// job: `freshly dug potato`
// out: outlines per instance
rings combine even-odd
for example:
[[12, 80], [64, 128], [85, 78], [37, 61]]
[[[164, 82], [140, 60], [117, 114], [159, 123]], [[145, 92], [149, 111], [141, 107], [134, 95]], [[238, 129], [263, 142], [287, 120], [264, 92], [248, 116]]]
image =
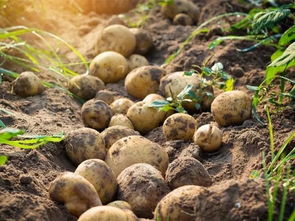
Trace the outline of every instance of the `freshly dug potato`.
[[17, 79], [13, 81], [12, 85], [13, 87], [13, 92], [18, 95], [22, 97], [25, 97], [37, 95], [42, 93], [45, 89], [45, 87], [43, 86], [39, 77], [32, 72], [26, 71], [28, 72], [25, 72], [21, 73]]
[[112, 202], [108, 204], [106, 205], [108, 206], [112, 206], [120, 209], [127, 210], [125, 209], [131, 210], [132, 210], [132, 209], [131, 205], [127, 202], [122, 200], [117, 200]]
[[[143, 100], [143, 102], [144, 102], [148, 105], [149, 105], [155, 101], [167, 100], [164, 97], [158, 94], [150, 94], [146, 96]], [[172, 110], [168, 110], [170, 111], [165, 112], [165, 116], [163, 120], [164, 120], [168, 117], [172, 115], [175, 112]]]
[[127, 98], [120, 98], [116, 100], [110, 104], [110, 108], [111, 108], [114, 114], [127, 114], [128, 109], [134, 104], [134, 102]]
[[105, 143], [107, 149], [108, 149], [118, 140], [124, 137], [135, 135], [140, 135], [138, 132], [132, 129], [127, 128], [123, 126], [113, 126], [106, 129], [101, 133], [101, 137], [102, 137]]
[[111, 25], [103, 29], [98, 38], [97, 44], [96, 45], [96, 49], [97, 53], [105, 52], [106, 51], [112, 51], [117, 52], [126, 57], [128, 57], [134, 52], [136, 45], [136, 38], [134, 34], [126, 27], [122, 25], [114, 24], [116, 25]]
[[[184, 75], [184, 72], [175, 72], [171, 74], [166, 76], [161, 79], [160, 89], [162, 94], [166, 97], [176, 97], [187, 85], [191, 85], [193, 86], [191, 90], [195, 93], [196, 96], [200, 98], [201, 111], [202, 110], [209, 110], [212, 102], [214, 98], [213, 93], [213, 89], [210, 85], [204, 88], [201, 87], [201, 80], [199, 76], [195, 74], [188, 76]], [[184, 102], [181, 104], [185, 107], [184, 108], [190, 111], [195, 111], [197, 110], [195, 106], [197, 104], [194, 102]], [[213, 96], [207, 96], [209, 92]], [[188, 97], [184, 97], [188, 99], [190, 98]]]
[[117, 94], [115, 92], [107, 90], [102, 90], [98, 92], [97, 93], [95, 97], [96, 100], [101, 100], [108, 104], [109, 105], [114, 101], [117, 96]]
[[133, 28], [129, 30], [135, 35], [136, 39], [136, 46], [135, 51], [136, 53], [144, 55], [145, 54], [153, 47], [153, 38], [150, 32], [144, 29], [137, 28]]
[[188, 185], [209, 186], [212, 184], [212, 180], [208, 172], [200, 162], [194, 158], [190, 157], [180, 157], [175, 160], [171, 163], [169, 164], [166, 172], [165, 179], [171, 189], [175, 189], [182, 186]]
[[90, 74], [99, 78], [104, 82], [107, 83], [113, 83], [125, 78], [126, 75], [128, 71], [128, 63], [126, 59], [120, 54], [116, 52], [112, 51], [106, 51], [98, 55], [91, 61], [90, 66]]
[[117, 188], [117, 183], [116, 178], [113, 173], [111, 169], [109, 167], [103, 160], [97, 159], [90, 159], [85, 161], [84, 161], [79, 165], [75, 171], [75, 174], [77, 174], [83, 177], [91, 183], [95, 188], [103, 204], [109, 203], [113, 198], [116, 192]]
[[232, 91], [224, 92], [217, 96], [212, 103], [211, 107], [211, 111], [215, 120], [220, 126], [224, 126], [235, 125], [243, 123], [243, 122], [251, 117], [251, 111], [252, 107], [251, 103], [251, 97], [246, 93], [242, 91], [236, 90]]
[[149, 94], [158, 92], [160, 80], [165, 73], [165, 70], [159, 67], [153, 66], [144, 66], [135, 69], [128, 74], [125, 80], [125, 87], [128, 93], [133, 96], [137, 98], [142, 99]]
[[92, 99], [83, 104], [81, 112], [83, 122], [85, 126], [93, 128], [98, 130], [102, 130], [107, 127], [113, 114], [111, 108], [104, 102], [100, 100], [94, 100]]
[[197, 129], [194, 135], [193, 140], [194, 138], [194, 143], [198, 145], [202, 150], [207, 151], [214, 151], [220, 148], [220, 147], [222, 143], [222, 132], [219, 128], [212, 124], [206, 124]]
[[173, 24], [177, 25], [181, 25], [185, 26], [192, 25], [193, 23], [193, 22], [192, 18], [188, 15], [183, 13], [180, 13], [176, 15], [173, 20]]
[[69, 80], [68, 87], [69, 91], [70, 91], [76, 95], [86, 100], [88, 100], [94, 98], [97, 92], [105, 88], [104, 82], [98, 78], [90, 75], [87, 75], [83, 74], [85, 75], [76, 76]]
[[199, 220], [199, 215], [197, 208], [202, 205], [204, 199], [203, 193], [207, 190], [203, 187], [192, 185], [187, 185], [178, 188], [174, 190], [165, 196], [158, 204], [155, 210], [155, 219], [163, 220], [176, 221], [192, 221]]
[[165, 121], [163, 125], [163, 132], [167, 140], [192, 140], [195, 130], [197, 126], [197, 121], [191, 116], [187, 114], [180, 113], [176, 113], [168, 117]]
[[114, 143], [108, 151], [105, 161], [110, 167], [113, 171], [116, 177], [126, 168], [134, 164], [139, 163], [146, 163], [150, 164], [162, 172], [163, 176], [167, 168], [169, 159], [168, 160], [168, 155], [162, 147], [155, 143], [141, 136], [129, 136], [121, 139]]
[[93, 207], [102, 205], [101, 201], [95, 189], [91, 183], [81, 176], [70, 172], [65, 172], [56, 178], [50, 185], [49, 190], [50, 198], [55, 201], [64, 203], [69, 212], [78, 217], [84, 212], [90, 208]]
[[75, 164], [79, 164], [84, 161], [88, 159], [96, 158], [97, 159], [104, 159], [106, 154], [106, 150], [104, 140], [101, 135], [100, 133], [93, 129], [89, 128], [81, 128], [72, 131], [67, 134], [65, 140], [64, 140], [66, 152], [71, 161], [75, 163]]
[[134, 54], [130, 56], [128, 60], [129, 70], [130, 71], [139, 67], [146, 66], [150, 65], [149, 64], [148, 60], [143, 56], [142, 55]]
[[128, 202], [131, 206], [134, 213], [138, 216], [148, 218], [152, 218], [154, 209], [159, 201], [169, 192], [169, 188], [161, 174], [157, 169], [150, 165], [145, 163], [138, 163], [124, 169], [117, 178], [118, 184], [118, 199], [124, 200]]
[[135, 129], [136, 130], [143, 134], [144, 134], [159, 126], [162, 121], [164, 120], [166, 113], [155, 108], [147, 106], [149, 105], [142, 101], [138, 102], [133, 105], [128, 109], [127, 116], [131, 121]]
[[134, 129], [134, 127], [132, 123], [126, 115], [121, 114], [117, 114], [113, 116], [110, 121], [109, 126], [109, 127], [116, 126], [122, 126], [132, 129]]

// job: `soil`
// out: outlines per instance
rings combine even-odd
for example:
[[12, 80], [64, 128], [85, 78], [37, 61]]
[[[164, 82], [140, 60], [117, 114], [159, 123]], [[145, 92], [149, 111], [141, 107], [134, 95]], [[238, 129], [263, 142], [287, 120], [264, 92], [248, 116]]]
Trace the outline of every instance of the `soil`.
[[[195, 145], [189, 142], [179, 141], [166, 141], [161, 128], [157, 128], [144, 136], [163, 146], [169, 154], [170, 162], [180, 156], [191, 156], [199, 160], [204, 166], [212, 177], [213, 184], [207, 190], [203, 205], [199, 206], [203, 216], [198, 219], [202, 221], [209, 220], [266, 220], [267, 212], [265, 187], [261, 178], [250, 179], [251, 171], [261, 169], [261, 151], [269, 152], [268, 129], [253, 119], [248, 119], [241, 125], [221, 128], [223, 132], [223, 145], [219, 151], [212, 153], [204, 153]], [[0, 154], [10, 157], [8, 163], [0, 168], [0, 221], [24, 220], [65, 221], [78, 220], [65, 209], [63, 204], [52, 201], [49, 197], [48, 190], [50, 182], [63, 171], [74, 171], [75, 167], [66, 156], [65, 148], [62, 142], [47, 144], [35, 150], [26, 150], [18, 149], [5, 145], [1, 145]], [[82, 105], [58, 89], [48, 89], [40, 95], [26, 98], [18, 97], [11, 92], [11, 82], [5, 80], [0, 86], [0, 107], [10, 111], [13, 115], [4, 114], [0, 111], [0, 118], [7, 126], [24, 129], [30, 134], [57, 134], [61, 132], [65, 133], [83, 126], [80, 114]], [[213, 31], [195, 38], [175, 60], [165, 68], [169, 74], [174, 71], [189, 70], [195, 65], [201, 65], [209, 56], [213, 55], [211, 62], [222, 62], [227, 72], [236, 78], [236, 88], [246, 91], [245, 85], [257, 85], [262, 81], [265, 67], [269, 61], [274, 49], [270, 47], [260, 47], [246, 53], [237, 52], [236, 48], [245, 48], [252, 44], [248, 42], [227, 42], [219, 46], [214, 50], [208, 50], [208, 44], [215, 38], [223, 35], [219, 23], [215, 23]], [[144, 28], [152, 33], [154, 40], [154, 47], [146, 56], [151, 64], [161, 65], [166, 58], [178, 48], [180, 43], [186, 39], [195, 26], [185, 26], [173, 25], [171, 21], [162, 16], [159, 9], [155, 8]], [[95, 56], [94, 49], [95, 38], [104, 25], [112, 19], [108, 16], [98, 16], [94, 12], [70, 22], [77, 25], [66, 26], [62, 36], [73, 44], [90, 60]], [[226, 12], [247, 11], [249, 7], [234, 0], [193, 0], [201, 9], [199, 24], [212, 17]], [[277, 145], [282, 144], [286, 136], [295, 129], [295, 109], [290, 108], [272, 116]], [[116, 92], [121, 96], [127, 97], [136, 100], [126, 94], [122, 81], [115, 84], [107, 84], [108, 89]], [[214, 120], [209, 111], [194, 115], [200, 126]], [[295, 206], [295, 197], [289, 197], [286, 213], [290, 214]], [[74, 60], [73, 55], [67, 51], [67, 57]], [[83, 68], [78, 68], [77, 72], [84, 73]], [[19, 67], [8, 65], [18, 71]]]

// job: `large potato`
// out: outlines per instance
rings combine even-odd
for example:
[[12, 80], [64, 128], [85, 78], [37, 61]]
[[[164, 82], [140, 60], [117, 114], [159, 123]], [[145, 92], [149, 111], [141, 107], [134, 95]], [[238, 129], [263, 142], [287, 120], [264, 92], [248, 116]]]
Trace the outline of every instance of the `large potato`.
[[95, 188], [103, 204], [109, 203], [113, 198], [116, 192], [117, 188], [117, 183], [116, 178], [113, 173], [111, 169], [109, 167], [103, 160], [97, 159], [90, 159], [83, 162], [79, 165], [75, 171], [75, 174], [77, 174], [83, 177], [89, 181]]
[[113, 116], [110, 121], [109, 126], [109, 127], [116, 126], [122, 126], [132, 129], [134, 129], [134, 127], [132, 123], [129, 118], [125, 115], [121, 114], [117, 114]]
[[116, 176], [117, 176], [126, 168], [134, 164], [139, 163], [146, 163], [150, 164], [162, 172], [163, 176], [167, 168], [169, 159], [168, 160], [168, 155], [163, 148], [159, 145], [141, 136], [129, 136], [121, 139], [114, 143], [108, 151], [105, 161], [110, 167], [113, 171]]
[[97, 44], [96, 45], [96, 49], [97, 53], [100, 53], [106, 51], [113, 51], [117, 52], [126, 57], [128, 57], [134, 52], [136, 45], [136, 38], [134, 34], [126, 27], [125, 26], [116, 24], [117, 25], [111, 25], [103, 29], [98, 38]]
[[58, 202], [63, 202], [68, 210], [74, 215], [78, 217], [84, 212], [90, 208], [97, 206], [101, 206], [102, 204], [98, 195], [95, 189], [91, 183], [81, 176], [70, 172], [66, 172], [58, 176], [50, 185], [49, 190], [50, 198]]
[[129, 30], [133, 33], [135, 33], [134, 34], [136, 38], [136, 47], [135, 51], [136, 53], [144, 55], [145, 54], [153, 47], [153, 38], [150, 32], [144, 29], [137, 28], [133, 28]]
[[154, 66], [144, 66], [135, 69], [128, 74], [125, 80], [125, 87], [128, 93], [133, 96], [137, 98], [142, 99], [148, 95], [149, 94], [158, 92], [160, 80], [165, 73], [165, 70], [162, 68]]
[[114, 114], [127, 114], [128, 109], [134, 104], [134, 102], [127, 98], [120, 98], [116, 100], [110, 104], [110, 108], [111, 108]]
[[211, 111], [216, 122], [221, 126], [225, 126], [241, 124], [242, 123], [246, 120], [250, 118], [251, 114], [252, 107], [251, 98], [248, 94], [242, 91], [236, 90], [232, 91], [230, 91], [222, 93], [215, 98], [211, 106]]
[[106, 90], [100, 90], [102, 91], [98, 91], [94, 99], [98, 100], [102, 100], [103, 101], [109, 105], [115, 100], [118, 95], [117, 93], [112, 91]]
[[133, 211], [137, 216], [142, 217], [150, 218], [153, 216], [153, 212], [158, 202], [169, 192], [169, 188], [161, 174], [157, 169], [150, 165], [145, 163], [139, 163], [131, 166], [123, 170], [120, 174], [117, 179], [118, 183], [118, 199], [124, 200], [128, 202], [131, 206]]
[[148, 60], [143, 56], [142, 55], [134, 54], [130, 56], [128, 60], [129, 70], [130, 71], [131, 71], [139, 67], [146, 66], [150, 65], [149, 64]]
[[98, 55], [91, 61], [90, 66], [90, 74], [99, 78], [104, 82], [107, 83], [113, 83], [125, 78], [126, 75], [128, 71], [128, 63], [126, 59], [120, 54], [116, 52], [112, 51], [107, 51]]
[[66, 152], [71, 161], [75, 163], [75, 164], [79, 164], [85, 160], [95, 158], [104, 160], [106, 154], [106, 150], [104, 140], [101, 135], [100, 133], [93, 129], [89, 128], [81, 128], [72, 131], [67, 134], [65, 140], [64, 140]]
[[107, 127], [113, 114], [111, 108], [104, 102], [100, 100], [94, 100], [92, 99], [83, 104], [81, 112], [83, 122], [85, 126], [93, 128], [98, 130], [102, 130]]

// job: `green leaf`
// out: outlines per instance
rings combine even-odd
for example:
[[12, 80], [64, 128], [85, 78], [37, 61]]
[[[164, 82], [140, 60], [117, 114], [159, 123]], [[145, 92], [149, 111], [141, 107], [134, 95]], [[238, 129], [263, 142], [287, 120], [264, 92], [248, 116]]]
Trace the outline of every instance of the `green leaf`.
[[8, 140], [19, 135], [21, 135], [25, 133], [23, 132], [25, 131], [14, 128], [9, 128], [7, 127], [1, 130], [0, 131], [0, 144], [2, 140]]
[[189, 95], [189, 92], [192, 90], [193, 86], [191, 85], [187, 85], [177, 96], [178, 99], [182, 100], [186, 97], [185, 96]]
[[191, 76], [197, 72], [194, 70], [190, 70], [192, 71], [185, 71], [184, 74], [186, 76]]
[[259, 89], [259, 87], [257, 86], [246, 85], [247, 89], [251, 91], [258, 91]]
[[8, 160], [8, 157], [3, 155], [0, 155], [0, 166], [1, 166], [5, 165]]
[[227, 91], [231, 91], [234, 89], [234, 85], [235, 81], [234, 78], [232, 78], [228, 79], [225, 83], [225, 89], [223, 90]]
[[291, 27], [286, 31], [284, 32], [279, 41], [279, 45], [282, 46], [288, 45], [291, 42], [295, 40], [295, 25]]
[[148, 105], [148, 107], [152, 107], [159, 108], [166, 106], [164, 105], [170, 104], [168, 101], [164, 100], [157, 100], [155, 101], [154, 101]]
[[2, 128], [6, 128], [6, 126], [2, 120], [0, 120], [0, 127]]

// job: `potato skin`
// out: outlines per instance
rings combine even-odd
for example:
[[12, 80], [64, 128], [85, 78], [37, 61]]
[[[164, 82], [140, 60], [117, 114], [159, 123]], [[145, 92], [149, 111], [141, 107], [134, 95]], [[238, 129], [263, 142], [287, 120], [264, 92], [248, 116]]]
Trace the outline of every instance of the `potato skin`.
[[152, 214], [158, 202], [170, 191], [168, 186], [158, 170], [152, 166], [148, 164], [144, 163], [139, 163], [130, 166], [124, 169], [120, 174], [117, 179], [118, 183], [118, 199], [125, 200], [131, 205], [132, 209], [137, 216], [148, 218], [152, 218], [153, 214]]
[[210, 124], [206, 124], [197, 129], [194, 135], [194, 143], [198, 145], [203, 151], [214, 151], [219, 149], [222, 143], [222, 132], [219, 128], [214, 125]]
[[131, 205], [127, 202], [122, 200], [117, 200], [112, 202], [111, 201], [108, 205], [107, 203], [107, 206], [112, 206], [120, 209], [127, 210], [125, 209], [131, 210], [132, 210], [132, 209]]
[[192, 25], [193, 23], [193, 22], [192, 18], [188, 15], [183, 13], [180, 13], [176, 15], [175, 16], [173, 20], [173, 24], [177, 25], [181, 25], [185, 26]]
[[131, 71], [139, 67], [146, 66], [150, 65], [149, 64], [148, 60], [143, 56], [142, 55], [134, 54], [130, 56], [128, 60], [129, 71]]
[[102, 130], [107, 127], [113, 114], [111, 108], [104, 102], [100, 100], [94, 100], [92, 99], [83, 104], [81, 112], [83, 122], [85, 126], [93, 128], [93, 129]]
[[132, 123], [129, 118], [125, 115], [121, 114], [117, 114], [113, 116], [110, 121], [109, 126], [109, 127], [116, 126], [123, 126], [134, 130], [134, 127]]
[[217, 96], [212, 103], [211, 107], [211, 111], [215, 120], [220, 126], [224, 126], [237, 125], [243, 123], [247, 118], [248, 120], [251, 116], [251, 110], [252, 108], [251, 97], [243, 91], [236, 90], [232, 91], [224, 92]]
[[51, 182], [49, 189], [50, 198], [55, 201], [65, 203], [66, 208], [74, 215], [78, 217], [84, 212], [90, 208], [97, 206], [101, 206], [102, 204], [98, 195], [93, 185], [84, 178], [78, 175], [71, 172], [66, 172], [58, 176], [55, 180]]
[[125, 88], [128, 93], [129, 94], [139, 99], [142, 99], [148, 95], [148, 94], [155, 93], [158, 91], [161, 77], [165, 74], [165, 70], [162, 68], [154, 66], [144, 66], [135, 69], [128, 74], [125, 80]]
[[150, 32], [144, 29], [137, 28], [133, 28], [129, 30], [135, 35], [136, 39], [136, 45], [135, 52], [142, 55], [146, 54], [153, 46], [153, 38]]
[[94, 99], [97, 100], [101, 100], [108, 104], [109, 105], [114, 101], [117, 96], [117, 94], [115, 92], [107, 90], [100, 90], [102, 91], [98, 91]]
[[134, 104], [134, 102], [127, 98], [120, 98], [116, 100], [110, 104], [110, 108], [111, 108], [114, 114], [127, 114], [128, 109]]
[[126, 168], [136, 163], [146, 163], [150, 164], [160, 171], [164, 175], [167, 168], [169, 160], [168, 155], [164, 149], [156, 143], [153, 142], [141, 136], [129, 136], [121, 139], [114, 143], [108, 151], [106, 157], [105, 161], [113, 171], [116, 177]]
[[97, 53], [100, 53], [106, 51], [112, 51], [117, 52], [124, 56], [124, 57], [128, 57], [134, 52], [136, 45], [136, 38], [134, 34], [126, 27], [122, 25], [114, 24], [116, 25], [111, 25], [103, 29], [98, 38], [97, 44], [96, 45], [96, 49]]
[[79, 164], [85, 160], [93, 158], [100, 159], [104, 159], [106, 154], [106, 150], [104, 141], [100, 133], [93, 129], [89, 128], [81, 128], [72, 131], [67, 134], [65, 139], [64, 141], [66, 152], [71, 161], [75, 163], [75, 164]]
[[69, 91], [78, 96], [86, 100], [88, 100], [94, 98], [97, 92], [105, 88], [104, 82], [98, 78], [90, 75], [87, 75], [83, 74], [85, 75], [76, 76], [69, 80], [68, 85], [68, 87]]
[[125, 78], [126, 75], [128, 71], [128, 63], [124, 56], [116, 52], [112, 51], [106, 51], [98, 55], [91, 61], [90, 66], [90, 74], [99, 78], [104, 82], [107, 83], [113, 83]]

